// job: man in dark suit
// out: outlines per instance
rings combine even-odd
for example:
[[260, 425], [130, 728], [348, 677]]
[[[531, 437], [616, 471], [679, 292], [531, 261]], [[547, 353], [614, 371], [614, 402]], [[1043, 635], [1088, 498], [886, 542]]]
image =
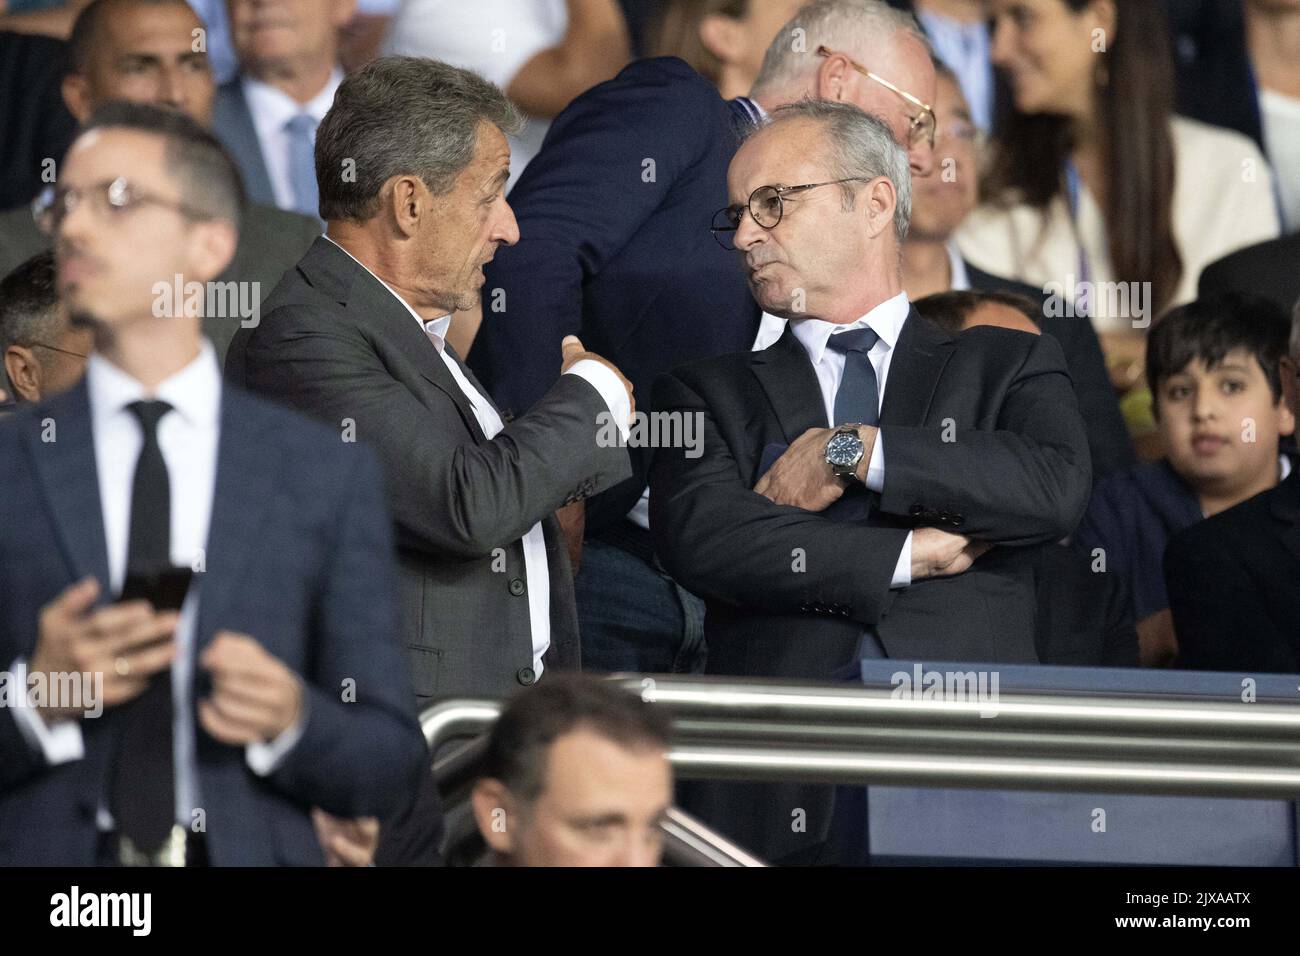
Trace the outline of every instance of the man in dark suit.
[[29, 698], [0, 712], [0, 864], [320, 864], [323, 859], [309, 812], [312, 805], [344, 817], [385, 816], [412, 787], [425, 754], [397, 642], [391, 538], [378, 463], [367, 449], [340, 443], [331, 431], [221, 384], [220, 369], [194, 315], [158, 309], [151, 282], [176, 271], [197, 282], [211, 281], [234, 254], [242, 199], [237, 172], [212, 136], [180, 113], [120, 102], [95, 113], [71, 148], [47, 219], [56, 234], [60, 289], [74, 318], [95, 328], [96, 347], [81, 385], [0, 423], [0, 589], [0, 655]]
[[[577, 99], [553, 123], [545, 143], [511, 193], [523, 239], [489, 266], [482, 296], [483, 321], [469, 361], [500, 405], [522, 412], [553, 384], [561, 337], [574, 333], [617, 363], [644, 396], [657, 375], [680, 363], [751, 347], [760, 317], [733, 258], [708, 236], [709, 215], [726, 202], [725, 172], [739, 137], [777, 106], [808, 96], [845, 100], [883, 117], [909, 151], [915, 175], [928, 175], [933, 164], [932, 116], [922, 105], [933, 101], [934, 74], [928, 49], [914, 21], [875, 0], [823, 0], [805, 6], [772, 40], [750, 95], [725, 103], [707, 81], [677, 59], [641, 60]], [[648, 530], [647, 480], [651, 448], [632, 449], [633, 477], [587, 505], [588, 539], [577, 584], [585, 661], [597, 670], [691, 670], [699, 665], [699, 600], [674, 585], [654, 563]], [[610, 602], [610, 591], [637, 597]]]
[[214, 130], [238, 163], [251, 199], [314, 217], [318, 215], [318, 199], [312, 159], [315, 134], [344, 76], [338, 61], [339, 30], [350, 21], [357, 5], [354, 0], [228, 0], [232, 42], [239, 61], [240, 75], [218, 87], [214, 108]]
[[[185, 0], [95, 0], [82, 11], [74, 26], [69, 46], [69, 69], [62, 82], [63, 100], [78, 122], [110, 99], [122, 99], [180, 110], [207, 127], [212, 120], [214, 88], [207, 51], [194, 49], [194, 32], [203, 25]], [[277, 209], [272, 205], [249, 203], [246, 210], [236, 254], [216, 282], [234, 282], [258, 296], [244, 304], [258, 306], [253, 315], [204, 315], [203, 331], [214, 343], [219, 361], [223, 361], [230, 341], [242, 322], [254, 322], [260, 314], [260, 304], [321, 231], [317, 220]], [[23, 206], [0, 213], [0, 276], [49, 245], [49, 239], [35, 225], [30, 208]]]
[[[1166, 583], [1183, 667], [1225, 671], [1300, 673], [1300, 523], [1300, 471], [1296, 470], [1273, 488], [1190, 527], [1170, 540], [1163, 559]], [[1289, 354], [1280, 360], [1279, 369], [1286, 398], [1295, 414], [1300, 415], [1300, 310], [1293, 309]]]
[[1198, 294], [1201, 298], [1222, 293], [1238, 293], [1261, 296], [1270, 300], [1288, 314], [1300, 295], [1300, 235], [1290, 235], [1260, 243], [1232, 253], [1207, 266], [1202, 272], [1198, 281]]
[[59, 94], [65, 43], [52, 37], [0, 30], [0, 128], [6, 132], [0, 140], [0, 210], [28, 203], [51, 179], [50, 160], [62, 156], [75, 131], [75, 122], [62, 105]]
[[[238, 333], [227, 361], [227, 376], [316, 416], [380, 451], [397, 523], [404, 619], [402, 635], [409, 652], [416, 693], [422, 698], [506, 693], [539, 678], [545, 668], [576, 668], [580, 658], [569, 559], [554, 511], [627, 476], [627, 453], [617, 440], [602, 442], [602, 420], [627, 428], [631, 389], [616, 370], [571, 339], [566, 345], [561, 378], [532, 410], [507, 424], [446, 341], [452, 312], [472, 306], [482, 280], [482, 266], [500, 246], [514, 244], [519, 234], [503, 192], [510, 157], [506, 136], [518, 118], [504, 94], [474, 74], [426, 59], [379, 58], [343, 82], [317, 139], [319, 183], [328, 230], [275, 292], [260, 326]], [[355, 179], [335, 175], [349, 157], [357, 157]]]
[[[707, 599], [708, 673], [824, 680], [852, 673], [861, 654], [914, 660], [1036, 662], [1033, 547], [1068, 535], [1086, 504], [1090, 480], [1088, 446], [1060, 349], [1054, 339], [996, 328], [975, 328], [952, 337], [918, 316], [903, 293], [899, 253], [910, 204], [910, 181], [903, 152], [880, 121], [845, 104], [810, 101], [785, 107], [741, 148], [729, 169], [729, 191], [735, 204], [726, 211], [756, 299], [766, 312], [791, 319], [781, 338], [767, 349], [683, 365], [655, 383], [655, 414], [696, 418], [702, 453], [660, 448], [652, 469], [651, 520], [657, 553], [675, 578]], [[763, 791], [758, 813], [746, 788], [715, 787], [699, 807], [708, 820], [770, 859], [815, 851], [829, 824], [829, 790]], [[801, 810], [803, 830], [790, 826]]]

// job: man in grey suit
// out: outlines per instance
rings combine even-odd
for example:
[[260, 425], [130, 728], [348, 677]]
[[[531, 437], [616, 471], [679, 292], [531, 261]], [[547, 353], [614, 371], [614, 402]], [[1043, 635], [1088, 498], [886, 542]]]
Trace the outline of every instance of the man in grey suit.
[[371, 443], [383, 460], [398, 531], [404, 631], [417, 697], [505, 693], [536, 681], [547, 670], [577, 668], [579, 655], [571, 566], [555, 511], [630, 475], [627, 451], [608, 426], [626, 430], [632, 409], [630, 385], [614, 367], [567, 337], [559, 381], [531, 410], [507, 424], [446, 339], [452, 313], [472, 307], [484, 280], [482, 268], [500, 245], [516, 243], [519, 232], [503, 191], [510, 171], [507, 135], [516, 128], [519, 115], [500, 90], [471, 72], [426, 59], [387, 56], [344, 80], [316, 140], [316, 173], [327, 230], [273, 294], [260, 326], [238, 332], [227, 359], [227, 377], [312, 414], [340, 429], [342, 440]]
[[[70, 69], [62, 85], [64, 101], [79, 122], [109, 99], [120, 99], [166, 107], [184, 112], [206, 127], [211, 125], [215, 87], [206, 51], [194, 49], [194, 32], [203, 25], [184, 0], [95, 0], [79, 14], [70, 39]], [[235, 257], [215, 283], [235, 282], [251, 296], [243, 301], [247, 315], [204, 315], [203, 332], [213, 341], [220, 361], [240, 323], [257, 321], [261, 302], [321, 232], [317, 220], [251, 202], [247, 208]], [[29, 208], [21, 207], [0, 214], [0, 275], [6, 274], [51, 243], [36, 226]]]

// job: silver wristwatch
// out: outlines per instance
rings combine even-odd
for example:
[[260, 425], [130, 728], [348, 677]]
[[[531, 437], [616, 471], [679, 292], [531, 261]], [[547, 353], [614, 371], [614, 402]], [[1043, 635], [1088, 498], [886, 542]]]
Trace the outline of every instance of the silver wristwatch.
[[825, 459], [837, 477], [853, 479], [857, 479], [857, 468], [864, 454], [864, 444], [859, 436], [857, 425], [845, 424], [836, 429], [826, 446]]

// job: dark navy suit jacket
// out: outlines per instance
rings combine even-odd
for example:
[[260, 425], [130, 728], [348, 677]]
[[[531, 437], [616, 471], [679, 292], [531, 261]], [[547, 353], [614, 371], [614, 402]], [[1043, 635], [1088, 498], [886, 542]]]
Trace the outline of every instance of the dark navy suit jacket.
[[[322, 856], [308, 813], [313, 805], [343, 817], [388, 815], [412, 791], [426, 752], [398, 642], [393, 548], [381, 473], [373, 452], [288, 411], [226, 386], [222, 393], [217, 475], [204, 572], [194, 579], [201, 593], [195, 639], [196, 656], [222, 628], [249, 634], [305, 681], [306, 717], [303, 735], [272, 774], [262, 779], [249, 770], [244, 748], [220, 744], [197, 725], [196, 759], [209, 854], [214, 865], [322, 864]], [[40, 608], [85, 574], [107, 583], [108, 566], [87, 390], [85, 383], [0, 423], [0, 669], [31, 655], [36, 643]], [[0, 864], [90, 865], [95, 861], [96, 812], [104, 791], [115, 710], [82, 722], [85, 758], [51, 767], [23, 738], [13, 714], [0, 707]], [[355, 687], [355, 702], [344, 702], [346, 688]], [[197, 667], [195, 697], [204, 695]]]
[[[509, 195], [522, 235], [515, 247], [501, 248], [485, 271], [483, 321], [467, 362], [502, 409], [520, 414], [547, 392], [559, 375], [563, 335], [578, 334], [586, 346], [614, 362], [633, 384], [640, 405], [647, 408], [654, 378], [683, 362], [750, 349], [761, 315], [749, 292], [739, 254], [721, 249], [709, 231], [713, 212], [727, 204], [726, 170], [738, 144], [737, 127], [748, 122], [736, 106], [721, 99], [711, 84], [678, 58], [656, 58], [633, 62], [616, 77], [578, 96], [552, 123], [543, 146]], [[649, 461], [644, 449], [632, 449], [634, 477], [588, 502], [588, 530], [622, 518], [646, 485]]]
[[1088, 508], [1074, 536], [1074, 545], [1088, 553], [1099, 547], [1105, 551], [1106, 570], [1127, 578], [1132, 591], [1135, 616], [1138, 621], [1169, 606], [1162, 566], [1166, 545], [1172, 536], [1203, 519], [1200, 504], [1193, 489], [1163, 460], [1145, 463], [1102, 480], [1096, 487]]

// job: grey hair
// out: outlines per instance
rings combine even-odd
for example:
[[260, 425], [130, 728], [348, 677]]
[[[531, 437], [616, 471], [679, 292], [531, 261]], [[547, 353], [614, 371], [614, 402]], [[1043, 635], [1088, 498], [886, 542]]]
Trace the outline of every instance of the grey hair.
[[508, 136], [522, 128], [522, 115], [499, 88], [473, 72], [430, 59], [402, 56], [377, 58], [342, 82], [330, 109], [318, 128], [314, 155], [322, 219], [367, 220], [377, 213], [381, 188], [394, 175], [417, 175], [436, 196], [451, 190], [457, 177], [474, 158], [480, 121], [491, 123]]
[[[827, 146], [826, 155], [828, 173], [832, 179], [857, 179], [868, 180], [883, 177], [890, 181], [896, 193], [896, 206], [893, 218], [894, 233], [900, 247], [906, 236], [910, 222], [912, 194], [908, 152], [897, 141], [888, 125], [880, 119], [849, 103], [806, 98], [773, 110], [768, 126], [796, 119], [809, 119], [821, 125]], [[842, 187], [844, 209], [853, 209], [853, 184], [845, 183]]]
[[807, 86], [821, 62], [815, 51], [823, 45], [841, 52], [860, 54], [874, 43], [889, 39], [897, 32], [904, 32], [916, 38], [933, 58], [933, 47], [913, 16], [880, 0], [816, 0], [801, 8], [780, 30], [769, 46], [752, 90], [753, 95], [770, 94]]

